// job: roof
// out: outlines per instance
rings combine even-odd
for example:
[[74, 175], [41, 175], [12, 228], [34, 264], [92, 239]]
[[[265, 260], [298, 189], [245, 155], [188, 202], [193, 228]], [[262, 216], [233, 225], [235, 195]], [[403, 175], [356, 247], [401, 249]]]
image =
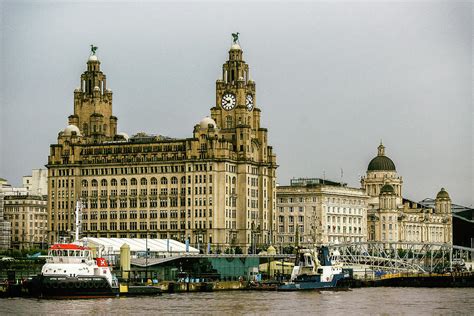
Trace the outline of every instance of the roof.
[[371, 160], [368, 166], [368, 171], [396, 171], [396, 169], [395, 165], [391, 159], [389, 157], [385, 156], [377, 156]]
[[450, 199], [450, 197], [447, 191], [443, 188], [441, 188], [441, 189], [438, 193], [436, 197], [436, 199]]
[[391, 159], [389, 157], [385, 156], [385, 148], [382, 143], [378, 146], [378, 155], [370, 161], [367, 171], [396, 171], [395, 165]]
[[[186, 253], [186, 245], [178, 241], [171, 239], [153, 239], [131, 238], [106, 238], [84, 237], [79, 240], [89, 245], [92, 244], [99, 246], [103, 246], [107, 252], [119, 253], [121, 245], [127, 244], [130, 248], [130, 252], [145, 252], [147, 247], [150, 252], [158, 252], [181, 253]], [[189, 253], [199, 253], [198, 249], [189, 246]], [[168, 242], [169, 244], [169, 250], [168, 247]]]
[[87, 250], [91, 248], [81, 246], [76, 244], [53, 244], [50, 248], [50, 249], [55, 250]]

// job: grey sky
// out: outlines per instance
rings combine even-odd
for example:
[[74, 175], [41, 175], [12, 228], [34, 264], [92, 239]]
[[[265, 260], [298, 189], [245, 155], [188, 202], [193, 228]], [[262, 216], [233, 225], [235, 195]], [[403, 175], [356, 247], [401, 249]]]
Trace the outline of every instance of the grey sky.
[[262, 126], [269, 128], [269, 140], [277, 155], [279, 184], [288, 184], [290, 177], [323, 177], [339, 181], [343, 169], [345, 182], [356, 187], [381, 139], [404, 181], [404, 196], [416, 200], [432, 197], [444, 186], [456, 203], [470, 205], [474, 203], [472, 75], [472, 4], [466, 1], [422, 2], [275, 2], [142, 2], [138, 3], [46, 2], [1, 2], [1, 97], [0, 127], [1, 154], [0, 175], [14, 184], [20, 184], [22, 176], [46, 164], [50, 144], [56, 142], [57, 133], [67, 125], [67, 117], [73, 113], [73, 91], [79, 84], [79, 76], [85, 69], [90, 43], [97, 45], [102, 68], [114, 93], [114, 113], [119, 118], [117, 130], [133, 134], [140, 131], [174, 137], [190, 137], [195, 123], [208, 114], [215, 100], [215, 80], [219, 77], [230, 46], [232, 32], [240, 31], [244, 58], [250, 64], [250, 73], [257, 85], [257, 104], [262, 110]]

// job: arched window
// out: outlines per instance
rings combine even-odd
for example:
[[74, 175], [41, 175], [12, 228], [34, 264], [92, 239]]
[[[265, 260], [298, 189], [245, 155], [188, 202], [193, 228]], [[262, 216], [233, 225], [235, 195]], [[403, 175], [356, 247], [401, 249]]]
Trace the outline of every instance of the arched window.
[[157, 179], [154, 177], [152, 177], [151, 180], [151, 185], [157, 185]]
[[88, 187], [88, 181], [86, 180], [82, 180], [81, 185], [82, 183], [82, 187]]
[[127, 186], [127, 180], [124, 178], [123, 177], [120, 181], [121, 186]]
[[232, 180], [232, 184], [235, 185], [236, 183], [236, 177], [233, 177]]
[[162, 185], [168, 184], [168, 181], [166, 177], [162, 177], [160, 181]]
[[98, 181], [94, 179], [94, 181], [93, 179], [91, 183], [92, 187], [97, 187], [98, 185]]
[[107, 185], [107, 180], [106, 179], [102, 179], [101, 182], [101, 186], [106, 187]]
[[111, 186], [117, 186], [117, 180], [116, 179], [112, 179], [111, 182]]
[[186, 178], [187, 177], [183, 176], [181, 178], [181, 183], [182, 185], [186, 184]]
[[171, 180], [171, 184], [178, 184], [178, 180], [177, 177], [172, 177]]
[[130, 182], [132, 186], [133, 185], [137, 185], [137, 180], [134, 178], [132, 178]]
[[140, 182], [142, 186], [146, 186], [147, 184], [147, 179], [145, 178], [141, 178]]

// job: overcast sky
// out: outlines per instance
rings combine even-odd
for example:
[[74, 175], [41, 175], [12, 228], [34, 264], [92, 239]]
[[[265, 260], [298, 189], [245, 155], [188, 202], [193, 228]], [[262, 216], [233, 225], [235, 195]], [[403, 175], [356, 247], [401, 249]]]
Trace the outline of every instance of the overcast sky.
[[343, 170], [343, 181], [359, 188], [359, 177], [365, 174], [369, 161], [375, 156], [381, 139], [404, 181], [403, 194], [414, 201], [433, 196], [444, 186], [455, 203], [469, 205], [474, 203], [472, 71], [472, 4], [468, 1], [374, 2], [249, 2], [245, 1], [209, 2], [106, 2], [77, 1], [73, 3], [45, 1], [5, 1], [1, 3], [0, 135], [1, 147], [0, 176], [19, 186], [22, 176], [46, 165], [50, 144], [57, 142], [57, 133], [67, 125], [67, 117], [73, 113], [73, 93], [86, 66], [90, 43], [97, 46], [102, 69], [114, 94], [113, 109], [118, 119], [118, 130], [132, 135], [140, 131], [180, 138], [191, 137], [194, 125], [203, 117], [209, 115], [215, 99], [215, 83], [228, 56], [232, 32], [239, 32], [245, 60], [250, 66], [250, 73], [257, 86], [257, 105], [262, 111], [262, 126], [269, 129], [269, 142], [277, 155], [279, 184], [288, 184], [291, 177], [324, 177], [339, 181]]

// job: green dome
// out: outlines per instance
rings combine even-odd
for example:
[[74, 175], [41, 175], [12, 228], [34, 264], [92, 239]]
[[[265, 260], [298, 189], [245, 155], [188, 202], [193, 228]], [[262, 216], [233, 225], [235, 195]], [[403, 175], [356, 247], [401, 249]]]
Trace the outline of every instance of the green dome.
[[385, 184], [381, 189], [380, 193], [382, 194], [383, 193], [395, 193], [395, 191], [392, 185], [388, 184]]
[[368, 166], [368, 171], [396, 171], [395, 165], [391, 159], [385, 156], [377, 156], [371, 160]]
[[450, 197], [447, 191], [446, 192], [444, 188], [441, 188], [441, 189], [438, 193], [436, 197], [436, 199], [450, 199]]
[[378, 149], [378, 155], [370, 161], [367, 171], [396, 171], [395, 165], [391, 159], [386, 156], [385, 155], [385, 148], [381, 143]]

